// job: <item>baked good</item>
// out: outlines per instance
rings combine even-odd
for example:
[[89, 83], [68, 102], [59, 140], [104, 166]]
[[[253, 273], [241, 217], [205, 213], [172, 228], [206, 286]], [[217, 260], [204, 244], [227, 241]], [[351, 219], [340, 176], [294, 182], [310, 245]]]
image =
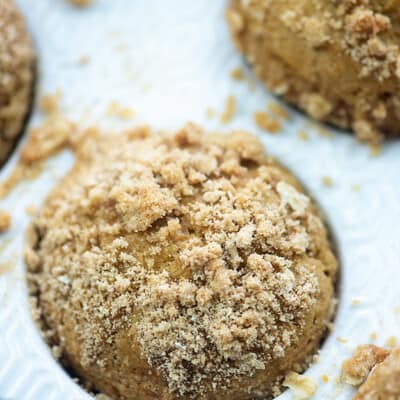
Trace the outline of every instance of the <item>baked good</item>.
[[355, 0], [231, 0], [227, 15], [230, 28], [236, 46], [245, 56], [257, 75], [272, 92], [283, 97], [315, 119], [354, 131], [358, 139], [372, 143], [379, 142], [383, 136], [398, 136], [400, 132], [400, 28], [400, 0]]
[[229, 134], [204, 134], [199, 127], [189, 124], [175, 133], [155, 133], [146, 128], [138, 128], [124, 134], [97, 138], [84, 144], [74, 168], [50, 196], [29, 230], [26, 257], [33, 296], [49, 342], [84, 383], [116, 399], [241, 399], [268, 398], [279, 393], [286, 373], [295, 370], [299, 372], [308, 364], [323, 338], [334, 307], [334, 284], [337, 265], [326, 230], [316, 207], [293, 176], [264, 153], [263, 147], [255, 137], [238, 131]]
[[352, 400], [396, 400], [400, 399], [400, 346], [391, 350], [387, 350], [373, 345], [362, 345], [357, 348], [352, 357], [343, 363], [342, 372], [342, 376], [344, 381], [355, 386], [360, 386], [357, 393]]
[[0, 165], [4, 162], [15, 144], [19, 135], [22, 130], [24, 121], [27, 115], [31, 100], [34, 71], [34, 54], [30, 37], [27, 31], [24, 19], [17, 8], [13, 0], [0, 0]]

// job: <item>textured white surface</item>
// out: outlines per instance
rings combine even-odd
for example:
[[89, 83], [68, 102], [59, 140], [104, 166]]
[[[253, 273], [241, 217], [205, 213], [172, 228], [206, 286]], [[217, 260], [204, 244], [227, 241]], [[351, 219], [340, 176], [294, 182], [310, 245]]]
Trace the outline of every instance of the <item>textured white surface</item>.
[[[104, 125], [117, 129], [122, 124], [113, 118], [105, 118], [105, 110], [113, 99], [136, 110], [136, 117], [130, 124], [147, 122], [157, 128], [177, 128], [189, 119], [212, 129], [244, 128], [260, 136], [268, 152], [275, 155], [300, 178], [325, 212], [337, 241], [342, 269], [340, 303], [334, 331], [323, 345], [319, 362], [306, 372], [319, 384], [315, 399], [351, 399], [351, 391], [333, 383], [339, 373], [340, 364], [357, 344], [369, 342], [371, 333], [377, 332], [377, 343], [382, 345], [389, 336], [400, 336], [400, 314], [395, 314], [395, 307], [400, 306], [399, 272], [400, 268], [400, 141], [387, 144], [378, 158], [370, 158], [368, 149], [355, 143], [350, 135], [334, 133], [333, 139], [322, 138], [304, 116], [292, 110], [281, 134], [274, 136], [258, 131], [252, 121], [252, 112], [264, 109], [270, 97], [257, 82], [253, 91], [244, 83], [233, 82], [229, 77], [229, 70], [244, 63], [232, 47], [223, 18], [225, 2], [221, 0], [168, 0], [96, 0], [93, 6], [85, 10], [77, 10], [60, 0], [17, 0], [28, 20], [39, 55], [40, 87], [43, 92], [53, 92], [58, 88], [63, 91], [62, 111], [68, 116], [88, 123], [102, 120]], [[1, 263], [11, 261], [15, 266], [11, 272], [0, 275], [0, 399], [19, 400], [82, 399], [89, 398], [54, 361], [31, 321], [28, 309], [21, 254], [24, 231], [29, 220], [24, 208], [29, 205], [40, 205], [48, 192], [71, 165], [72, 156], [65, 152], [50, 161], [48, 169], [37, 180], [20, 185], [0, 206], [12, 213], [12, 230], [0, 239]], [[236, 95], [239, 110], [228, 126], [219, 127], [218, 118], [209, 121], [205, 116], [206, 107], [212, 107], [219, 113], [228, 94]], [[304, 143], [296, 137], [300, 129], [310, 133], [310, 140]], [[321, 182], [322, 176], [330, 176], [334, 182], [333, 188], [324, 187]], [[15, 156], [1, 173], [0, 178], [4, 177], [15, 162]], [[87, 65], [79, 65], [78, 60], [85, 55], [91, 59]], [[330, 384], [323, 384], [320, 378], [324, 373], [330, 377]], [[291, 393], [286, 391], [279, 399], [291, 399]], [[39, 117], [35, 112], [30, 124], [36, 124]], [[359, 193], [352, 190], [353, 184], [361, 185]], [[351, 305], [354, 299], [360, 299], [360, 306]], [[348, 339], [344, 345], [337, 337]]]

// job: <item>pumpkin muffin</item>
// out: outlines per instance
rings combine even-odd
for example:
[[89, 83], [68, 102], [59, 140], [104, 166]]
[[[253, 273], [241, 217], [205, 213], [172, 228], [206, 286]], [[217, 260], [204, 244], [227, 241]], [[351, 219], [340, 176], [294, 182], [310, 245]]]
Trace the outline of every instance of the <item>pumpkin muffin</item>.
[[85, 143], [73, 169], [49, 197], [29, 230], [26, 257], [33, 298], [47, 339], [61, 359], [86, 385], [117, 399], [238, 399], [270, 398], [280, 393], [282, 382], [289, 371], [301, 372], [311, 360], [324, 336], [334, 308], [334, 286], [337, 264], [318, 210], [293, 176], [265, 154], [259, 141], [249, 134], [237, 131], [230, 134], [204, 134], [199, 127], [189, 124], [175, 133], [155, 133], [146, 128], [138, 128], [120, 135], [96, 138]]
[[34, 70], [34, 54], [30, 37], [27, 31], [24, 19], [16, 7], [13, 0], [0, 0], [0, 165], [4, 162], [15, 144], [19, 135], [22, 130], [24, 121], [28, 111], [31, 99]]
[[383, 136], [399, 136], [400, 129], [400, 0], [394, 0], [258, 0], [231, 0], [227, 15], [230, 28], [236, 46], [245, 56], [258, 76], [270, 90], [303, 110], [315, 119], [333, 124], [339, 127], [353, 130], [359, 140], [375, 143], [380, 141]]

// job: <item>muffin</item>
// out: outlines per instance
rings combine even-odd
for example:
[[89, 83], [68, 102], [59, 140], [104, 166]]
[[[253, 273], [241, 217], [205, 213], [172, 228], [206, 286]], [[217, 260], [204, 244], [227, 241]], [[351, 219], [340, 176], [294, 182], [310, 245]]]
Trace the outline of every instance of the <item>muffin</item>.
[[358, 139], [372, 143], [379, 142], [383, 136], [398, 136], [400, 132], [400, 0], [381, 1], [373, 0], [323, 0], [319, 1], [307, 0], [231, 0], [227, 15], [230, 28], [236, 46], [245, 56], [257, 75], [273, 93], [281, 96], [317, 120], [331, 123], [339, 127], [353, 130]]
[[15, 144], [20, 133], [29, 108], [32, 92], [32, 87], [34, 71], [34, 54], [31, 41], [25, 25], [24, 19], [16, 7], [13, 0], [0, 0], [0, 111], [0, 165], [4, 162]]
[[52, 193], [29, 229], [26, 256], [33, 299], [47, 339], [66, 366], [75, 372], [83, 384], [117, 399], [268, 399], [280, 393], [282, 381], [288, 372], [304, 370], [323, 339], [334, 308], [334, 286], [337, 264], [322, 220], [316, 207], [293, 176], [264, 153], [262, 146], [254, 136], [238, 131], [228, 134], [204, 134], [199, 127], [189, 124], [175, 133], [155, 133], [146, 128], [138, 128], [120, 135], [96, 138], [85, 143], [73, 169]]
[[362, 345], [357, 348], [352, 357], [343, 363], [342, 372], [342, 377], [345, 382], [355, 386], [360, 386], [358, 392], [353, 399], [356, 400], [396, 400], [400, 399], [400, 346], [389, 351], [373, 345]]

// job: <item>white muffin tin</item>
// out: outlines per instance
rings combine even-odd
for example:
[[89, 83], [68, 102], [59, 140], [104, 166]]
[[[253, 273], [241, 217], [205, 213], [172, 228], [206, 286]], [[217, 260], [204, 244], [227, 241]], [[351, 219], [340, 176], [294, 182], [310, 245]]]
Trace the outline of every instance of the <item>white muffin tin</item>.
[[[305, 116], [289, 108], [290, 119], [282, 123], [282, 132], [274, 136], [261, 131], [253, 123], [252, 112], [264, 109], [272, 98], [246, 69], [254, 85], [231, 80], [228, 73], [235, 67], [245, 68], [243, 61], [232, 46], [224, 19], [225, 1], [145, 0], [96, 0], [88, 9], [76, 9], [63, 0], [16, 0], [26, 17], [35, 42], [39, 62], [38, 93], [53, 93], [59, 88], [62, 93], [61, 108], [64, 115], [85, 124], [98, 123], [113, 130], [146, 122], [156, 128], [175, 129], [191, 119], [209, 129], [228, 131], [233, 128], [247, 130], [259, 136], [268, 152], [276, 156], [299, 177], [326, 214], [336, 240], [341, 264], [340, 301], [333, 331], [323, 345], [318, 362], [305, 373], [319, 385], [314, 399], [352, 399], [352, 390], [337, 383], [341, 364], [357, 344], [371, 342], [371, 335], [377, 334], [375, 343], [383, 345], [390, 336], [400, 337], [400, 313], [395, 313], [400, 303], [400, 140], [387, 143], [378, 157], [371, 157], [368, 147], [357, 144], [351, 135], [331, 130], [333, 138], [322, 137]], [[73, 157], [66, 151], [49, 160], [46, 170], [37, 179], [19, 185], [0, 205], [12, 214], [12, 229], [0, 238], [1, 257], [0, 268], [12, 265], [11, 271], [0, 273], [0, 400], [15, 400], [90, 399], [88, 395], [68, 376], [53, 358], [32, 322], [29, 312], [22, 254], [24, 232], [30, 219], [26, 212], [26, 206], [40, 206], [51, 189], [72, 165]], [[135, 110], [135, 118], [127, 123], [106, 116], [107, 108], [112, 100]], [[237, 102], [237, 113], [228, 125], [220, 125], [219, 118], [227, 95], [235, 95]], [[16, 163], [16, 153], [0, 173], [0, 179], [4, 179]], [[33, 126], [39, 122], [41, 116], [35, 110], [28, 125]], [[333, 187], [327, 187], [321, 183], [323, 175], [333, 179]], [[211, 120], [206, 117], [207, 107], [212, 107], [218, 115]], [[303, 142], [297, 137], [298, 131], [306, 131], [310, 138]], [[286, 391], [279, 399], [292, 399], [291, 391]], [[326, 373], [330, 383], [323, 383], [320, 377]], [[79, 63], [83, 56], [90, 61], [84, 65]], [[360, 185], [360, 191], [354, 191], [353, 185]]]

